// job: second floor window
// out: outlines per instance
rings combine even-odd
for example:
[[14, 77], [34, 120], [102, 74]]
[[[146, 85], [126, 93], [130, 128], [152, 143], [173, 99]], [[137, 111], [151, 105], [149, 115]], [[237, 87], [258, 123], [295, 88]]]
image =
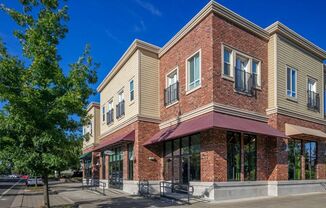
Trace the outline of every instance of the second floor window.
[[113, 101], [111, 100], [108, 104], [107, 120], [107, 124], [111, 124], [113, 121], [113, 117], [114, 119], [113, 115], [113, 111], [114, 113], [113, 108]]
[[249, 73], [249, 59], [241, 56], [237, 55], [236, 59], [235, 76], [235, 89], [238, 91], [245, 93], [251, 93], [252, 88], [253, 86], [253, 82], [252, 75], [253, 74]]
[[167, 87], [165, 90], [165, 105], [169, 105], [177, 101], [178, 101], [179, 98], [178, 93], [179, 89], [177, 69], [176, 69], [167, 76]]
[[200, 52], [197, 52], [197, 53], [187, 60], [187, 90], [191, 90], [196, 88], [200, 86], [201, 82], [201, 76], [200, 61]]
[[231, 77], [232, 75], [231, 69], [232, 63], [231, 65], [232, 61], [232, 50], [229, 49], [224, 47], [224, 51], [223, 58], [224, 63], [223, 68], [224, 66], [223, 73], [225, 75]]
[[297, 70], [293, 68], [288, 67], [287, 70], [287, 96], [289, 97], [296, 98], [297, 96]]
[[116, 118], [119, 118], [123, 116], [124, 114], [125, 116], [125, 108], [124, 93], [122, 90], [120, 93], [119, 91], [118, 98], [118, 104], [116, 106]]
[[319, 94], [317, 92], [317, 84], [316, 80], [309, 77], [308, 79], [307, 94], [307, 105], [308, 109], [312, 110], [319, 111], [319, 107], [320, 99]]
[[130, 101], [133, 101], [134, 99], [134, 80], [132, 80], [129, 82], [130, 88]]
[[102, 109], [102, 119], [104, 123], [105, 120], [105, 106], [103, 106]]

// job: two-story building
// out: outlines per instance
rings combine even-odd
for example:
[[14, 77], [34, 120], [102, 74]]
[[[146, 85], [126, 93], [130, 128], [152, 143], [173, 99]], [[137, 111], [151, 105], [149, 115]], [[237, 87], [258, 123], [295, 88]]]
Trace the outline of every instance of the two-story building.
[[[168, 191], [177, 192], [191, 189], [193, 195], [219, 200], [264, 196], [274, 196], [321, 191], [326, 191], [323, 185], [326, 181], [326, 121], [324, 117], [324, 75], [323, 62], [326, 58], [326, 52], [282, 24], [277, 22], [264, 29], [217, 3], [212, 0], [168, 42], [161, 48], [139, 41], [134, 42], [103, 81], [98, 88], [100, 95], [100, 132], [97, 143], [91, 150], [93, 154], [93, 166], [99, 169], [98, 178], [108, 181], [112, 187], [119, 187], [130, 193], [138, 193], [138, 182], [142, 180], [150, 180], [151, 192]], [[169, 187], [159, 187], [160, 181], [166, 181]]]

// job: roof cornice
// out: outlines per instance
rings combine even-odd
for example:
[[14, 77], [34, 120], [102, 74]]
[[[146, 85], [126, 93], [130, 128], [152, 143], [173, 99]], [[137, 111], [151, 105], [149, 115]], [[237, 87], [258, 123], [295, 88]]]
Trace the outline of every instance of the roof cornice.
[[99, 108], [100, 108], [100, 104], [97, 102], [92, 102], [87, 106], [86, 110], [88, 111], [92, 108], [94, 107]]
[[326, 58], [326, 51], [319, 47], [300, 35], [283, 24], [280, 22], [278, 21], [274, 23], [266, 28], [265, 30], [269, 32], [270, 34], [271, 35], [275, 33], [279, 34], [285, 37], [291, 41], [297, 44], [315, 55], [323, 60], [325, 60]]
[[97, 88], [97, 92], [101, 92], [104, 88], [110, 81], [120, 70], [121, 68], [136, 51], [136, 50], [141, 49], [157, 54], [159, 53], [160, 47], [154, 45], [137, 39], [135, 39], [115, 65], [109, 73]]
[[162, 47], [159, 53], [159, 58], [163, 55], [181, 39], [189, 32], [200, 22], [208, 15], [213, 12], [218, 15], [225, 18], [230, 21], [261, 37], [267, 40], [269, 39], [269, 33], [259, 26], [244, 18], [234, 12], [223, 6], [215, 1], [211, 1], [201, 10], [171, 39]]

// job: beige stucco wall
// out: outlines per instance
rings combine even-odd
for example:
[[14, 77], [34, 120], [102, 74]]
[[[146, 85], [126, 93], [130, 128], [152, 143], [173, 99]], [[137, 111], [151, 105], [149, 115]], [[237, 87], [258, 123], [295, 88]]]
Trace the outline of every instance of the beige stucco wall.
[[[269, 108], [276, 108], [288, 110], [294, 113], [316, 119], [323, 120], [324, 118], [324, 112], [323, 108], [324, 104], [323, 85], [323, 65], [322, 61], [309, 52], [291, 42], [280, 35], [275, 36], [270, 39], [275, 43], [270, 42], [269, 47], [269, 58], [273, 58], [269, 60], [269, 81]], [[317, 80], [317, 92], [320, 96], [320, 112], [311, 111], [307, 109], [307, 82], [308, 76]], [[286, 93], [286, 71], [288, 65], [298, 70], [297, 79], [297, 98], [294, 102], [292, 99], [288, 99]], [[276, 96], [273, 90], [275, 87], [275, 76], [277, 81], [276, 86]], [[277, 57], [273, 57], [273, 51], [277, 53]], [[277, 97], [275, 102], [275, 96]], [[276, 103], [276, 107], [273, 103]]]
[[146, 117], [155, 119], [159, 119], [159, 82], [159, 61], [157, 56], [158, 55], [147, 51], [141, 50], [140, 53], [140, 78], [141, 82], [140, 87], [140, 115]]
[[[139, 78], [138, 74], [139, 68], [139, 51], [137, 50], [127, 61], [121, 68], [120, 70], [110, 81], [100, 93], [100, 100], [101, 114], [100, 127], [101, 136], [115, 130], [125, 122], [131, 118], [139, 114], [139, 92], [138, 88], [139, 82]], [[118, 103], [118, 93], [120, 90], [124, 90], [125, 108], [125, 115], [117, 120], [116, 118], [116, 106]], [[108, 104], [111, 99], [113, 99], [114, 117], [114, 122], [107, 126], [107, 122], [102, 120], [102, 107], [105, 106], [105, 112], [109, 111], [108, 110]], [[134, 81], [134, 86], [135, 92], [134, 101], [130, 102], [130, 91], [129, 82], [132, 78]]]
[[[87, 141], [84, 140], [83, 145], [83, 149], [85, 149], [92, 146], [97, 143], [99, 138], [100, 132], [100, 111], [99, 107], [93, 106], [89, 108], [88, 113], [91, 117], [91, 121], [93, 130], [92, 134], [89, 134], [89, 140]], [[85, 129], [85, 126], [84, 127]]]

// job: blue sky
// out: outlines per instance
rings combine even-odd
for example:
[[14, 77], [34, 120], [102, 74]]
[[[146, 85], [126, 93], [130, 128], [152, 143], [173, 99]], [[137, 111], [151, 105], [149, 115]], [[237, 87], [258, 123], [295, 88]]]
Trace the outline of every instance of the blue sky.
[[[97, 87], [131, 43], [135, 38], [143, 40], [159, 46], [162, 46], [186, 24], [201, 8], [207, 4], [208, 0], [108, 0], [69, 0], [67, 3], [69, 7], [70, 21], [68, 22], [69, 32], [66, 37], [59, 45], [59, 52], [63, 59], [61, 63], [64, 70], [68, 70], [67, 65], [74, 62], [82, 52], [86, 43], [90, 43], [94, 59], [101, 64], [98, 74], [98, 83], [93, 87]], [[325, 16], [326, 1], [318, 0], [302, 1], [304, 0], [272, 0], [268, 2], [260, 0], [219, 0], [218, 2], [260, 26], [265, 27], [278, 20], [322, 48], [326, 50], [326, 31]], [[12, 54], [19, 55], [21, 51], [17, 40], [13, 38], [12, 31], [16, 26], [5, 14], [0, 12], [0, 36], [6, 43], [9, 50]], [[18, 0], [0, 0], [3, 3], [10, 7], [18, 8]], [[89, 99], [92, 101], [99, 101], [99, 94]]]

